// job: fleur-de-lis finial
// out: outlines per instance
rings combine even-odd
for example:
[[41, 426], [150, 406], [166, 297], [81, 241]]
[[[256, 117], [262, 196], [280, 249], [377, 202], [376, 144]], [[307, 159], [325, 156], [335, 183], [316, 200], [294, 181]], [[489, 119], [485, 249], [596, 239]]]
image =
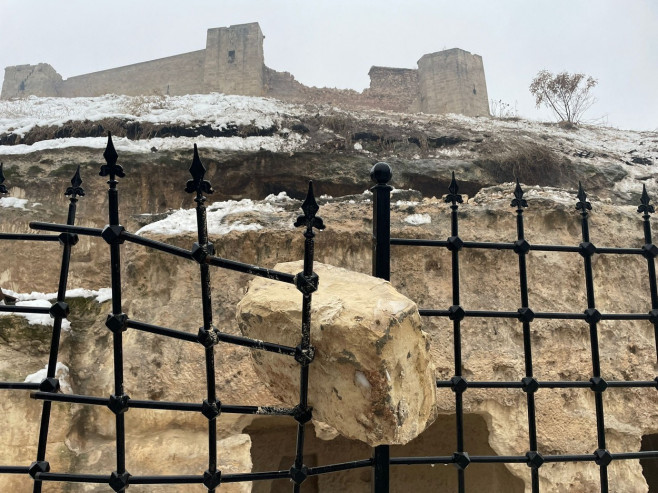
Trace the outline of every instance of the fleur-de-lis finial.
[[592, 209], [591, 203], [587, 201], [587, 196], [579, 180], [579, 187], [577, 197], [579, 201], [576, 206], [576, 209], [582, 211], [582, 213], [586, 213], [586, 211]]
[[114, 147], [110, 131], [108, 134], [108, 140], [106, 148], [103, 154], [103, 156], [107, 164], [101, 166], [100, 175], [104, 177], [109, 175], [111, 180], [114, 180], [115, 176], [123, 178], [125, 175], [122, 166], [116, 164], [118, 157], [118, 155]]
[[5, 194], [9, 193], [6, 187], [3, 183], [4, 183], [5, 179], [3, 172], [3, 164], [4, 163], [0, 162], [0, 193]]
[[518, 178], [517, 178], [516, 182], [516, 186], [514, 192], [514, 196], [515, 198], [511, 201], [510, 206], [512, 207], [516, 207], [520, 210], [525, 207], [529, 207], [527, 201], [523, 198], [524, 192], [521, 187]]
[[319, 210], [319, 207], [315, 199], [313, 190], [312, 181], [309, 181], [309, 186], [307, 195], [301, 207], [305, 215], [298, 216], [294, 224], [295, 227], [306, 226], [308, 230], [315, 228], [321, 230], [326, 229], [322, 219], [316, 215]]
[[448, 203], [452, 202], [453, 205], [456, 205], [458, 203], [463, 203], [463, 198], [458, 192], [459, 189], [456, 181], [454, 172], [453, 170], [452, 175], [451, 182], [448, 188], [449, 192], [445, 199], [445, 202]]
[[636, 211], [639, 213], [643, 213], [646, 215], [648, 215], [655, 212], [654, 206], [650, 204], [650, 198], [648, 194], [646, 189], [646, 185], [643, 184], [643, 190], [641, 198], [641, 204]]
[[203, 179], [206, 169], [199, 158], [197, 146], [198, 145], [194, 144], [194, 152], [193, 161], [189, 171], [193, 178], [187, 181], [185, 189], [186, 192], [191, 193], [197, 192], [198, 197], [205, 193], [210, 194], [214, 192], [209, 181]]
[[66, 196], [70, 196], [71, 199], [75, 199], [77, 195], [78, 196], [84, 196], [85, 194], [84, 189], [81, 187], [82, 181], [80, 174], [80, 166], [78, 166], [76, 172], [71, 180], [71, 186], [66, 189], [65, 194]]

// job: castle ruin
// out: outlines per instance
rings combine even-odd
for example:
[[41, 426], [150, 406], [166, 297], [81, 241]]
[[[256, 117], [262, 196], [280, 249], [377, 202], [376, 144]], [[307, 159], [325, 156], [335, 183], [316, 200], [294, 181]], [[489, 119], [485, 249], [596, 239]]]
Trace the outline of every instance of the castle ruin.
[[107, 94], [143, 95], [158, 94], [176, 95], [217, 92], [228, 94], [270, 97], [286, 101], [324, 103], [348, 107], [437, 114], [458, 113], [470, 116], [489, 116], [489, 105], [482, 57], [457, 48], [423, 55], [418, 61], [418, 69], [408, 69], [373, 66], [369, 72], [371, 86], [362, 92], [335, 89], [308, 87], [298, 82], [290, 73], [273, 70], [264, 64], [263, 37], [258, 22], [208, 29], [206, 49], [64, 79], [48, 64], [10, 66], [6, 68], [0, 99], [20, 98], [31, 95], [61, 97], [89, 97]]

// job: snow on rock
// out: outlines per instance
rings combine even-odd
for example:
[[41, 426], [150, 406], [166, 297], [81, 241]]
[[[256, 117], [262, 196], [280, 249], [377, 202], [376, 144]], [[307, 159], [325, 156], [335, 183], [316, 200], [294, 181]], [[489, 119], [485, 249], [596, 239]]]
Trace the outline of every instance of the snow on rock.
[[431, 224], [431, 218], [429, 214], [413, 214], [406, 217], [404, 221], [412, 225], [416, 225]]
[[[73, 393], [69, 380], [69, 367], [60, 362], [56, 363], [55, 378], [59, 379], [60, 389], [63, 393], [69, 394]], [[44, 368], [27, 376], [24, 381], [26, 383], [41, 383], [47, 376], [48, 364]]]
[[[216, 235], [228, 234], [232, 231], [254, 231], [264, 228], [261, 224], [255, 222], [247, 223], [240, 220], [229, 221], [229, 217], [241, 214], [254, 213], [258, 215], [282, 212], [282, 208], [272, 204], [281, 201], [285, 201], [288, 195], [271, 195], [262, 202], [245, 199], [239, 201], [231, 200], [214, 203], [208, 206], [207, 211], [208, 233]], [[155, 234], [166, 234], [170, 235], [197, 231], [196, 214], [195, 209], [179, 209], [164, 219], [147, 225], [138, 230], [136, 234], [150, 233]]]
[[21, 199], [13, 197], [2, 197], [0, 200], [0, 207], [25, 209], [25, 205], [28, 203], [27, 199]]
[[[25, 318], [29, 325], [39, 325], [52, 327], [54, 323], [54, 319], [47, 313], [43, 314], [39, 313], [24, 313], [0, 312], [0, 316], [16, 315]], [[15, 306], [50, 308], [52, 303], [45, 299], [33, 299], [31, 300], [17, 301]], [[64, 332], [70, 330], [71, 324], [67, 319], [63, 319], [61, 323], [61, 327]]]

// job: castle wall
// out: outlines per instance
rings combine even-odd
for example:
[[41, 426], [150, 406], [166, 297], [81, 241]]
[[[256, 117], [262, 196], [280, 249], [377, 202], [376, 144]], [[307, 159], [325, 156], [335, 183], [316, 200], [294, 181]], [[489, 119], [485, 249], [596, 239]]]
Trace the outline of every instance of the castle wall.
[[131, 95], [137, 95], [157, 93], [175, 95], [205, 92], [203, 82], [203, 73], [205, 58], [205, 50], [197, 51], [117, 68], [69, 78], [61, 83], [58, 90], [58, 95], [63, 97], [98, 96], [109, 93]]
[[424, 55], [418, 62], [419, 87], [421, 100], [419, 109], [426, 113], [457, 113], [469, 116], [489, 116], [489, 104], [482, 58], [478, 55], [473, 55], [466, 51], [456, 48], [435, 53]]
[[208, 29], [206, 49], [64, 79], [49, 64], [7, 66], [0, 98], [6, 99], [31, 95], [68, 97], [97, 96], [109, 93], [131, 95], [165, 94], [172, 95], [217, 92], [228, 94], [272, 97], [293, 102], [328, 104], [347, 108], [387, 110], [400, 112], [459, 113], [471, 116], [489, 115], [489, 105], [482, 57], [457, 48], [425, 55], [418, 62], [418, 70], [375, 66], [370, 69], [370, 87], [361, 92], [350, 90], [308, 87], [300, 83], [289, 73], [272, 70], [264, 65], [263, 36], [258, 22]]
[[5, 73], [0, 99], [20, 98], [28, 95], [43, 96], [58, 96], [57, 87], [62, 83], [62, 77], [57, 73], [53, 67], [46, 63], [42, 63], [37, 65], [23, 65], [7, 67]]
[[233, 94], [257, 96], [264, 96], [264, 70], [263, 35], [257, 22], [248, 24], [234, 25], [227, 28], [208, 29], [203, 79], [205, 86], [206, 92], [221, 92], [227, 94]]
[[370, 87], [364, 91], [364, 95], [372, 99], [373, 104], [377, 104], [381, 109], [405, 112], [416, 112], [420, 110], [419, 86], [418, 81], [418, 71], [415, 69], [408, 69], [373, 66], [369, 71], [370, 81]]

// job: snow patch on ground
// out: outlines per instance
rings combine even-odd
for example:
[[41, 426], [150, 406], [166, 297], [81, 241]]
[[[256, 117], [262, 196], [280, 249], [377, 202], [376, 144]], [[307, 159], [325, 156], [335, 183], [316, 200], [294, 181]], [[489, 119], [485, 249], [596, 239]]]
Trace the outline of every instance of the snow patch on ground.
[[[283, 212], [284, 209], [273, 204], [290, 200], [285, 194], [269, 196], [262, 202], [245, 199], [238, 201], [233, 200], [216, 202], [207, 207], [208, 234], [223, 235], [235, 231], [254, 231], [264, 228], [261, 224], [254, 222], [246, 223], [240, 220], [231, 221], [229, 216], [251, 213], [259, 215]], [[194, 209], [179, 209], [166, 218], [144, 226], [135, 233], [139, 235], [147, 233], [172, 235], [197, 231], [196, 213]]]
[[405, 222], [412, 225], [416, 225], [431, 224], [431, 218], [429, 214], [413, 214], [408, 216], [404, 220]]
[[[66, 394], [73, 394], [69, 379], [69, 367], [61, 362], [57, 362], [55, 372], [55, 376], [59, 381], [61, 391]], [[41, 383], [47, 376], [48, 366], [47, 364], [44, 368], [27, 376], [24, 381], [26, 383]]]
[[21, 199], [13, 197], [2, 197], [0, 200], [0, 207], [25, 209], [25, 205], [28, 203], [27, 199]]

